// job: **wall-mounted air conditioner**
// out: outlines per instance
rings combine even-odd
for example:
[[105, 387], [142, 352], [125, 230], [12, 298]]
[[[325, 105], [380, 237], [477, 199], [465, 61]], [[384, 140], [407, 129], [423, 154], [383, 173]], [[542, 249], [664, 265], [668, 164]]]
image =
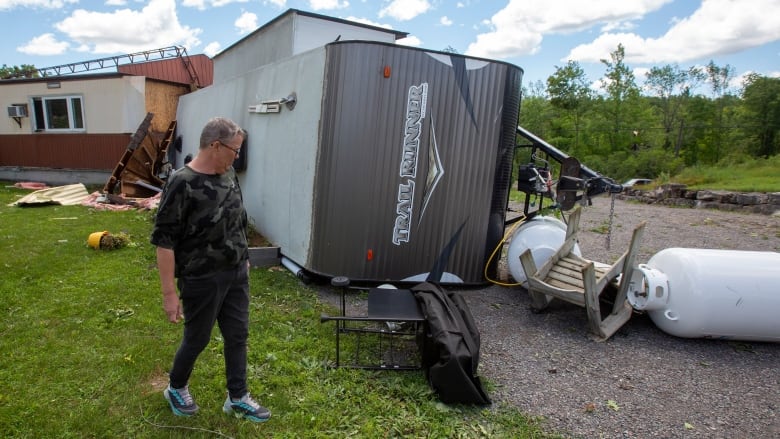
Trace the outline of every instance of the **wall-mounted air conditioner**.
[[28, 116], [27, 112], [27, 108], [26, 105], [12, 105], [7, 107], [8, 115], [8, 117], [26, 117]]

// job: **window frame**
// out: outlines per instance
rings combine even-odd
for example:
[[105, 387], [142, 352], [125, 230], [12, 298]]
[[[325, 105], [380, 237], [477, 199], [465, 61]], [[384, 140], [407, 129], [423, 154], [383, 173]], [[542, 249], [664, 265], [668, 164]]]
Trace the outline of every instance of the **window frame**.
[[[83, 95], [41, 95], [32, 98], [33, 113], [35, 117], [35, 132], [85, 132], [84, 98]], [[64, 109], [67, 113], [67, 128], [58, 128], [52, 127], [51, 113], [49, 103], [55, 101], [64, 101]], [[77, 122], [80, 122], [81, 126], [77, 127]]]

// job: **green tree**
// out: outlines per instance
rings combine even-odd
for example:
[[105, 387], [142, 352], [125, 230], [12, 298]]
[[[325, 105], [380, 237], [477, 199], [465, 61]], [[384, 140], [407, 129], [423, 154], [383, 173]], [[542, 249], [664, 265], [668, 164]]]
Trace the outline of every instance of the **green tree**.
[[[647, 76], [644, 86], [655, 98], [654, 102], [660, 113], [664, 136], [663, 144], [665, 149], [669, 149], [674, 143], [674, 157], [678, 156], [682, 146], [684, 125], [685, 124], [684, 113], [685, 106], [695, 88], [704, 80], [704, 76], [700, 69], [693, 67], [687, 70], [681, 70], [677, 65], [668, 65], [661, 67], [652, 67]], [[678, 128], [676, 134], [674, 128]]]
[[[549, 139], [549, 125], [550, 121], [553, 117], [552, 108], [549, 101], [546, 97], [530, 93], [524, 88], [521, 108], [519, 118], [519, 125], [536, 135], [544, 139]], [[514, 158], [515, 167], [519, 164], [524, 163], [528, 163], [530, 159], [530, 148], [519, 148]], [[522, 145], [529, 143], [524, 139], [520, 139], [518, 143]], [[537, 88], [535, 92], [540, 91]]]
[[780, 132], [780, 79], [767, 77], [754, 74], [746, 78], [745, 87], [742, 95], [745, 111], [745, 124], [756, 140], [756, 146], [750, 150], [755, 156], [766, 157], [776, 154], [780, 151], [778, 130]]
[[712, 143], [711, 147], [713, 162], [717, 162], [721, 159], [723, 154], [724, 132], [724, 127], [727, 117], [727, 106], [731, 100], [727, 98], [731, 92], [730, 82], [734, 78], [735, 74], [734, 68], [728, 64], [722, 67], [716, 66], [712, 60], [705, 67], [707, 76], [716, 105], [715, 117], [712, 122], [713, 126]]
[[552, 109], [543, 84], [540, 80], [530, 83], [528, 87], [523, 87], [520, 113], [519, 118], [519, 124], [536, 135], [545, 138], [549, 136], [549, 121], [553, 118]]
[[584, 71], [577, 62], [569, 60], [564, 67], [556, 67], [555, 73], [547, 79], [547, 90], [552, 106], [563, 111], [571, 122], [573, 126], [574, 136], [573, 152], [579, 151], [579, 139], [586, 110], [592, 96], [592, 91]]
[[547, 99], [547, 95], [546, 88], [544, 84], [540, 79], [536, 81], [532, 82], [527, 87], [523, 87], [522, 93], [523, 97], [536, 97], [543, 98]]
[[702, 95], [694, 95], [689, 101], [686, 110], [687, 116], [689, 120], [685, 127], [685, 138], [686, 148], [682, 150], [682, 155], [687, 165], [693, 165], [703, 162], [711, 162], [707, 155], [709, 150], [708, 145], [711, 141], [711, 131], [710, 121], [714, 119], [715, 110], [715, 106], [712, 99]]
[[627, 124], [633, 124], [631, 104], [635, 104], [640, 95], [639, 90], [635, 82], [635, 77], [629, 66], [625, 64], [625, 50], [622, 44], [619, 44], [616, 50], [610, 54], [611, 60], [601, 59], [606, 68], [605, 78], [602, 87], [605, 91], [607, 99], [606, 116], [611, 125], [610, 142], [611, 149], [614, 151], [634, 143], [631, 134], [636, 127]]
[[0, 79], [21, 78], [34, 78], [39, 76], [37, 69], [32, 65], [28, 65], [24, 64], [20, 66], [10, 66], [10, 67], [4, 64], [0, 68]]

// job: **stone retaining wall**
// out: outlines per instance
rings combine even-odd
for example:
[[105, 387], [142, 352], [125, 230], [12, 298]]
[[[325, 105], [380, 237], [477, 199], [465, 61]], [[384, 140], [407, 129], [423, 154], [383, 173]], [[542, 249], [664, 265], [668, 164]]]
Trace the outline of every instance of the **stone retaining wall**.
[[780, 192], [768, 193], [748, 193], [712, 190], [687, 190], [687, 186], [682, 184], [665, 184], [655, 189], [647, 191], [635, 189], [629, 189], [616, 197], [621, 199], [637, 201], [652, 204], [656, 203], [666, 205], [695, 208], [704, 208], [755, 213], [770, 215], [780, 215]]

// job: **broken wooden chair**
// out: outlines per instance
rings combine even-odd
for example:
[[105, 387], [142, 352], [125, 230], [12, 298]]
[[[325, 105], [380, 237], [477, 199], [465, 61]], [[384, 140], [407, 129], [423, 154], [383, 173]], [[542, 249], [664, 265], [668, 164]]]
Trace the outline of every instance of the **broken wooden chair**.
[[[628, 250], [620, 256], [616, 262], [611, 265], [588, 260], [577, 255], [572, 252], [577, 240], [581, 209], [578, 205], [570, 215], [564, 242], [554, 255], [541, 267], [537, 269], [529, 248], [520, 257], [520, 261], [527, 278], [527, 289], [532, 299], [532, 307], [538, 311], [544, 309], [554, 297], [586, 308], [590, 331], [598, 340], [603, 341], [607, 339], [629, 320], [633, 310], [627, 300], [627, 291], [639, 246], [646, 222], [642, 222], [634, 230]], [[600, 299], [606, 288], [612, 284], [618, 287], [611, 313], [602, 320]]]
[[[340, 289], [341, 310], [338, 316], [321, 315], [321, 322], [336, 321], [335, 360], [335, 368], [344, 367], [367, 369], [396, 370], [415, 370], [421, 368], [421, 361], [417, 338], [424, 327], [425, 319], [413, 292], [407, 289], [368, 288], [366, 312], [360, 315], [348, 315], [345, 296], [350, 282], [348, 278], [341, 276], [331, 279], [331, 285]], [[347, 363], [341, 362], [342, 354], [345, 350], [351, 354], [353, 360]], [[350, 336], [350, 345], [346, 346], [342, 336]]]

